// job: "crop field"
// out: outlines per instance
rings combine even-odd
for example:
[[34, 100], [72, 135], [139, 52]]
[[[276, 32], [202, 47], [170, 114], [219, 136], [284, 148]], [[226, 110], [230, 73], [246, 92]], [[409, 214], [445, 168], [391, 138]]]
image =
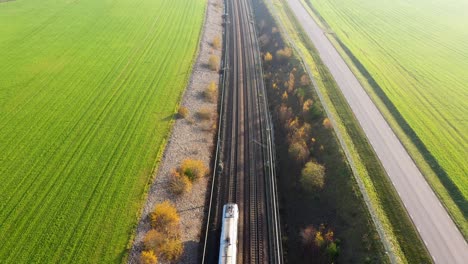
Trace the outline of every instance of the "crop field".
[[368, 72], [414, 133], [412, 138], [424, 146], [429, 165], [435, 170], [440, 167], [443, 172], [438, 174], [450, 194], [462, 212], [458, 219], [466, 229], [467, 206], [468, 194], [468, 165], [466, 161], [468, 146], [468, 74], [468, 37], [466, 13], [468, 2], [461, 0], [440, 0], [434, 1], [412, 0], [398, 0], [394, 1], [374, 0], [307, 0], [326, 22], [339, 39]]
[[0, 250], [0, 263], [120, 263], [124, 257], [144, 202], [145, 190], [163, 147], [181, 94], [187, 82], [196, 53], [207, 0], [45, 0], [41, 1], [17, 0], [0, 4]]

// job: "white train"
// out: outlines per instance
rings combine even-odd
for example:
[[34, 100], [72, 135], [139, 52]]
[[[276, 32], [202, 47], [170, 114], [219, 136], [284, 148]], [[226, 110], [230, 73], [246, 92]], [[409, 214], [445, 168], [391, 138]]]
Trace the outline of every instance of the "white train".
[[237, 230], [238, 226], [239, 212], [237, 204], [229, 203], [223, 206], [223, 211], [222, 228], [220, 241], [219, 264], [236, 264], [237, 246]]

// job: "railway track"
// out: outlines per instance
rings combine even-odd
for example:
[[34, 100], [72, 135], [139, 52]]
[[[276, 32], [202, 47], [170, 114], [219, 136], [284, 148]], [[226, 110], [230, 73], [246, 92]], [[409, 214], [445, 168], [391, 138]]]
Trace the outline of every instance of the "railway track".
[[274, 164], [274, 148], [272, 144], [271, 125], [271, 119], [269, 115], [263, 82], [262, 70], [252, 11], [251, 0], [225, 0], [225, 23], [224, 40], [225, 52], [223, 58], [224, 71], [222, 81], [223, 86], [220, 113], [217, 153], [212, 185], [212, 191], [206, 229], [202, 259], [202, 263], [216, 263], [219, 244], [219, 233], [221, 229], [221, 217], [223, 204], [237, 202], [239, 209], [238, 244], [237, 263], [282, 263], [279, 217], [277, 203]]

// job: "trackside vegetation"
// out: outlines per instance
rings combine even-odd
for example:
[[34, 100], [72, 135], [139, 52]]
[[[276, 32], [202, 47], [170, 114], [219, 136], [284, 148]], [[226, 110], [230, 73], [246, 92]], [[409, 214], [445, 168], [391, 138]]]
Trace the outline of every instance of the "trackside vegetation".
[[468, 166], [466, 162], [468, 143], [468, 126], [465, 118], [468, 114], [468, 77], [466, 73], [468, 69], [468, 35], [466, 29], [466, 18], [467, 2], [462, 0], [444, 1], [401, 0], [393, 1], [353, 0], [349, 1], [337, 0], [328, 1], [318, 0], [304, 0], [312, 16], [329, 32], [328, 37], [342, 55], [375, 102], [452, 216], [466, 238], [468, 237]]
[[[40, 1], [13, 1], [0, 4], [0, 258], [0, 263], [121, 263], [125, 259], [143, 204], [147, 187], [151, 179], [172, 124], [182, 92], [186, 85], [197, 50], [206, 7], [206, 0], [126, 0], [104, 1], [89, 0], [71, 1], [44, 0]], [[150, 262], [171, 257], [147, 252], [145, 258]], [[179, 245], [172, 243], [170, 248], [178, 250]]]
[[[385, 234], [385, 243], [391, 250], [389, 256], [399, 263], [430, 263], [431, 259], [418, 235], [397, 194], [385, 173], [370, 145], [367, 141], [364, 133], [355, 118], [345, 99], [328, 70], [323, 64], [314, 46], [303, 32], [301, 27], [290, 10], [286, 2], [282, 0], [265, 0], [281, 25], [285, 36], [295, 43], [295, 48], [300, 54], [302, 60], [309, 69], [323, 98], [323, 102], [327, 107], [335, 122], [336, 128], [346, 146], [355, 168], [355, 175], [362, 184], [368, 197], [368, 201], [373, 209], [373, 214], [380, 222], [380, 228]], [[329, 127], [328, 121], [323, 120], [323, 125]]]
[[262, 1], [254, 1], [255, 15], [257, 22], [261, 55], [263, 59], [264, 77], [275, 129], [275, 138], [278, 157], [278, 185], [280, 200], [280, 210], [283, 228], [283, 251], [287, 263], [388, 263], [385, 251], [366, 208], [349, 166], [334, 134], [329, 120], [306, 72], [304, 66], [291, 48], [287, 45], [278, 29], [275, 21]]

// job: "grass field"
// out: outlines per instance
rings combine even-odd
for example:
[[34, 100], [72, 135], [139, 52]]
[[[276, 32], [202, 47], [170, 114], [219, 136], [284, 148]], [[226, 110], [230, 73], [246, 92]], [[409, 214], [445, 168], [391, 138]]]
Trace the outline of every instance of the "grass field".
[[196, 52], [207, 0], [113, 0], [46, 0], [42, 1], [18, 0], [0, 4], [0, 238], [0, 263], [119, 263], [124, 258], [144, 200], [145, 190], [169, 132], [172, 118], [189, 75]]
[[430, 178], [432, 173], [440, 179], [429, 179], [466, 236], [468, 231], [467, 223], [468, 213], [468, 165], [466, 161], [468, 145], [467, 135], [468, 131], [468, 74], [468, 33], [465, 29], [468, 25], [464, 10], [468, 9], [468, 3], [462, 0], [440, 1], [427, 1], [417, 0], [405, 1], [335, 0], [329, 1], [315, 0], [309, 2], [345, 47], [358, 67], [363, 68], [374, 89], [371, 93], [382, 93], [377, 96], [389, 98], [384, 103], [394, 117], [387, 117], [395, 131], [403, 128], [407, 138], [396, 131], [411, 154], [425, 174]]

